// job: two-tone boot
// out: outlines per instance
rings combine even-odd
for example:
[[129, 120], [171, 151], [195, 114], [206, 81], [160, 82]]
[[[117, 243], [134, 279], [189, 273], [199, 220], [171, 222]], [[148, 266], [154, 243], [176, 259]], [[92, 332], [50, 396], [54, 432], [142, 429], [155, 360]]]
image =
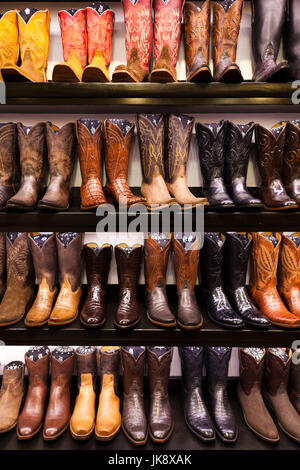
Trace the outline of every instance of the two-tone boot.
[[1, 73], [1, 69], [5, 67], [15, 66], [18, 60], [19, 52], [19, 34], [18, 23], [17, 10], [9, 10], [2, 14], [0, 20], [0, 80], [3, 80]]
[[[20, 180], [20, 166], [18, 156], [17, 127], [15, 123], [0, 123], [0, 209], [5, 208], [8, 200], [16, 193], [19, 188]], [[1, 30], [1, 18], [0, 20], [0, 32]]]
[[8, 432], [16, 426], [22, 401], [25, 387], [24, 380], [24, 364], [20, 361], [13, 361], [4, 366], [2, 382], [0, 393], [0, 434]]
[[290, 235], [282, 235], [281, 249], [279, 263], [279, 292], [286, 305], [291, 313], [300, 318], [300, 232], [296, 232]]
[[282, 177], [284, 186], [288, 196], [296, 202], [299, 207], [300, 205], [300, 120], [295, 120], [286, 122], [286, 128], [285, 143], [283, 159], [283, 164]]

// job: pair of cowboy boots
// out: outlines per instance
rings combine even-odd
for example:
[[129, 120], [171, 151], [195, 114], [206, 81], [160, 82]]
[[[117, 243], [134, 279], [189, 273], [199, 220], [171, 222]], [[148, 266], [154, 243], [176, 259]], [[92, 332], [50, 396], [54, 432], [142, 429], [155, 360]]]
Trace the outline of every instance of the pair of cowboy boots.
[[[145, 445], [148, 439], [149, 433], [153, 442], [163, 444], [169, 439], [173, 431], [174, 425], [168, 391], [168, 385], [172, 355], [172, 348], [151, 346], [146, 348], [142, 346], [126, 346], [121, 348], [121, 360], [123, 372], [123, 401], [122, 428], [125, 435], [131, 443], [138, 446]], [[148, 382], [150, 401], [148, 420], [145, 411], [143, 387], [144, 389], [144, 373], [147, 358], [148, 368]]]
[[262, 205], [260, 199], [253, 197], [247, 189], [247, 173], [249, 160], [251, 152], [251, 144], [254, 127], [253, 121], [247, 124], [235, 124], [229, 121], [222, 121], [219, 123], [196, 123], [196, 133], [198, 142], [199, 158], [203, 181], [203, 193], [207, 197], [210, 209], [231, 209], [235, 207], [240, 210], [247, 209], [261, 209]]
[[[299, 399], [300, 395], [300, 369], [299, 364], [292, 363], [292, 350], [283, 348], [271, 348], [267, 350], [260, 348], [240, 348], [239, 352], [240, 366], [240, 378], [238, 388], [238, 396], [242, 409], [245, 422], [250, 429], [260, 438], [270, 443], [277, 443], [280, 439], [279, 433], [273, 419], [275, 417], [281, 430], [290, 438], [297, 442], [300, 442], [300, 403]], [[268, 412], [272, 411], [272, 415]]]
[[200, 7], [191, 2], [187, 2], [185, 6], [184, 15], [186, 72], [188, 82], [210, 82], [212, 81], [230, 83], [237, 83], [243, 81], [243, 76], [236, 62], [236, 53], [242, 13], [243, 0], [225, 0], [213, 3], [213, 24], [212, 33], [213, 55], [214, 72], [213, 78], [209, 66], [210, 30], [211, 4], [210, 0], [206, 0]]
[[[257, 232], [252, 234], [253, 238], [252, 258], [252, 266], [250, 282], [250, 291], [254, 301], [260, 309], [269, 319], [272, 324], [282, 327], [289, 328], [300, 328], [300, 233], [297, 232], [290, 235], [281, 235], [278, 233], [259, 233]], [[279, 263], [278, 276], [279, 280], [277, 289], [277, 269]]]
[[152, 82], [177, 82], [176, 67], [180, 37], [181, 23], [182, 12], [185, 0], [154, 0], [154, 65], [151, 73], [149, 77], [149, 66], [152, 49], [152, 0], [122, 0], [125, 22], [125, 40], [127, 65], [118, 65], [115, 69], [112, 76], [112, 81], [117, 82], [141, 82], [148, 79]]
[[[102, 125], [101, 121], [82, 118], [76, 121], [76, 130], [78, 150], [82, 180], [82, 184], [80, 189], [81, 197], [81, 210], [89, 210], [108, 203], [118, 204], [123, 207], [129, 207], [134, 204], [144, 203], [145, 199], [134, 195], [129, 188], [127, 180], [131, 146], [134, 129], [134, 124], [124, 119], [106, 119]], [[104, 147], [106, 176], [107, 178], [105, 186], [103, 190], [101, 181], [102, 151], [102, 142]]]
[[256, 159], [262, 181], [261, 183], [260, 194], [264, 204], [265, 209], [271, 211], [294, 210], [299, 209], [300, 201], [300, 119], [286, 123], [282, 122], [274, 125], [271, 129], [267, 129], [256, 123], [256, 144], [257, 148]]
[[[82, 248], [83, 235], [81, 233], [69, 232], [64, 233], [48, 234], [31, 233], [28, 238], [38, 286], [38, 291], [34, 302], [25, 319], [25, 325], [28, 327], [38, 327], [48, 323], [48, 325], [56, 326], [69, 324], [75, 320], [79, 312], [79, 303], [81, 298]], [[57, 281], [57, 271], [59, 274], [59, 279], [60, 289], [58, 294], [56, 285]]]
[[108, 69], [111, 61], [112, 47], [112, 40], [115, 15], [107, 4], [96, 2], [86, 8], [74, 8], [59, 11], [58, 14], [62, 39], [64, 62], [54, 65], [52, 80], [56, 82], [110, 82]]
[[170, 205], [174, 203], [184, 204], [195, 206], [199, 204], [207, 205], [207, 198], [197, 198], [190, 191], [187, 185], [186, 174], [186, 170], [194, 121], [194, 118], [184, 115], [168, 115], [165, 120], [163, 114], [140, 114], [137, 118], [139, 143], [143, 177], [141, 192], [145, 198], [150, 209], [157, 206]]
[[156, 233], [149, 233], [145, 241], [145, 274], [147, 290], [146, 291], [146, 297], [147, 317], [155, 325], [167, 328], [172, 328], [176, 326], [176, 319], [169, 306], [166, 291], [166, 274], [170, 250], [172, 244], [173, 250], [174, 262], [177, 290], [178, 313], [177, 320], [178, 326], [183, 329], [187, 330], [200, 329], [203, 323], [203, 319], [198, 306], [194, 290], [196, 281], [200, 247], [200, 237], [195, 233], [172, 234]]
[[24, 364], [20, 361], [12, 361], [4, 366], [0, 394], [0, 434], [8, 432], [16, 426], [23, 397], [25, 388], [24, 379]]
[[[43, 10], [39, 10], [35, 8], [25, 8], [19, 11], [15, 10], [8, 11], [1, 16], [0, 23], [0, 78], [7, 82], [22, 82], [26, 81], [37, 82], [47, 82], [47, 73], [49, 46], [50, 30], [50, 14], [48, 9]], [[17, 64], [20, 53], [21, 65]]]
[[[110, 441], [118, 432], [121, 426], [120, 400], [118, 390], [118, 385], [120, 358], [120, 348], [117, 346], [107, 346], [103, 347], [97, 352], [96, 348], [92, 346], [83, 346], [77, 348], [75, 353], [77, 369], [77, 379], [78, 393], [72, 415], [70, 421], [70, 431], [73, 438], [80, 440], [86, 440], [95, 432], [96, 439], [103, 441]], [[98, 359], [100, 374], [100, 390], [97, 414], [95, 407], [97, 388], [97, 359]]]

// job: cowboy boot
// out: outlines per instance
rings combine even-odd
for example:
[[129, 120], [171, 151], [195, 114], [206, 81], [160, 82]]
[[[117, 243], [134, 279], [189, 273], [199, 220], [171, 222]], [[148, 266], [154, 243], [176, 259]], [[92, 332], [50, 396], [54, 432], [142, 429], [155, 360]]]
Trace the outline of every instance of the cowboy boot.
[[299, 19], [300, 17], [299, 2], [296, 0], [289, 0], [287, 11], [287, 16], [286, 25], [283, 37], [285, 44], [285, 49], [286, 55], [290, 69], [291, 75], [292, 80], [300, 80], [300, 23]]
[[72, 415], [70, 421], [70, 431], [73, 438], [80, 440], [85, 440], [89, 438], [93, 432], [95, 423], [95, 403], [97, 387], [96, 385], [97, 379], [97, 369], [96, 348], [93, 346], [81, 346], [76, 349], [75, 355], [77, 368], [77, 381], [78, 393]]
[[194, 291], [195, 284], [196, 282], [199, 259], [200, 243], [200, 237], [195, 233], [184, 233], [180, 234], [174, 234], [172, 238], [174, 258], [174, 265], [177, 289], [178, 309], [178, 315], [177, 322], [180, 327], [187, 330], [200, 329], [203, 323], [203, 318], [199, 309]]
[[6, 290], [0, 305], [0, 326], [8, 326], [19, 322], [25, 315], [33, 299], [34, 291], [34, 275], [29, 245], [28, 237], [26, 232], [6, 232], [6, 269], [7, 273]]
[[10, 10], [0, 15], [0, 80], [3, 80], [1, 73], [2, 67], [15, 66], [17, 62], [19, 54], [19, 35], [17, 14], [17, 10]]
[[283, 159], [285, 140], [285, 125], [275, 125], [269, 130], [263, 127], [259, 124], [256, 124], [255, 130], [256, 134], [256, 142], [257, 150], [256, 157], [258, 166], [262, 181], [262, 184], [260, 190], [260, 194], [264, 204], [264, 208], [271, 211], [282, 210], [298, 209], [297, 203], [288, 196], [282, 182], [282, 175]]
[[203, 305], [209, 318], [216, 324], [226, 328], [239, 329], [244, 326], [244, 322], [240, 317], [233, 309], [229, 302], [224, 290], [223, 262], [224, 258], [224, 245], [225, 237], [221, 234], [210, 232], [204, 233], [204, 244], [201, 250], [201, 263], [199, 263], [199, 275], [201, 287], [201, 293]]
[[[297, 363], [293, 361], [291, 363], [290, 375], [289, 386], [289, 390], [288, 388], [290, 400], [297, 411], [297, 412], [300, 416], [300, 362]], [[298, 361], [299, 359], [299, 352], [298, 354]]]
[[57, 261], [56, 246], [54, 234], [45, 234], [33, 233], [28, 235], [31, 254], [34, 266], [35, 274], [39, 287], [38, 293], [32, 306], [25, 318], [24, 322], [27, 327], [33, 327], [42, 326], [46, 324], [50, 315], [57, 292], [56, 283]]
[[81, 285], [82, 263], [82, 248], [83, 234], [74, 232], [56, 233], [56, 240], [58, 260], [59, 274], [60, 291], [55, 304], [48, 321], [48, 324], [53, 326], [69, 324], [75, 320], [78, 314], [78, 310], [82, 292]]
[[281, 241], [281, 235], [278, 233], [264, 233], [252, 232], [253, 239], [252, 256], [252, 267], [250, 281], [250, 292], [254, 301], [263, 314], [274, 324], [281, 327], [292, 328], [300, 328], [300, 318], [288, 311], [280, 297], [276, 287], [277, 269], [279, 253]]
[[300, 120], [294, 120], [286, 122], [286, 127], [285, 146], [283, 158], [283, 183], [285, 187], [287, 193], [300, 207]]
[[5, 232], [0, 232], [0, 301], [1, 301], [5, 292], [6, 286], [6, 236]]
[[125, 243], [115, 246], [115, 255], [117, 267], [119, 290], [119, 297], [117, 310], [114, 323], [117, 328], [124, 329], [134, 328], [140, 322], [140, 312], [138, 300], [138, 284], [142, 260], [143, 246], [136, 244], [131, 247]]
[[125, 40], [127, 65], [118, 65], [113, 73], [112, 78], [112, 82], [141, 82], [149, 78], [149, 64], [152, 47], [152, 0], [122, 0], [125, 22]]
[[274, 422], [264, 403], [262, 395], [262, 382], [265, 366], [266, 350], [259, 348], [239, 348], [239, 364], [240, 374], [237, 392], [246, 425], [258, 436], [262, 439], [270, 443], [277, 443], [280, 438]]
[[20, 168], [18, 156], [17, 133], [17, 128], [15, 123], [0, 123], [0, 208], [5, 208], [8, 200], [16, 193], [19, 187], [20, 175]]
[[20, 361], [14, 361], [4, 366], [2, 382], [0, 393], [0, 434], [7, 432], [16, 426], [25, 388], [24, 379], [24, 364]]
[[81, 119], [76, 121], [76, 131], [78, 147], [78, 151], [82, 180], [82, 184], [80, 189], [81, 199], [81, 210], [88, 210], [96, 208], [100, 205], [107, 203], [102, 187], [101, 180], [101, 169], [102, 157], [101, 153], [102, 141], [102, 125], [100, 121], [88, 119]]
[[149, 433], [151, 438], [154, 443], [165, 443], [170, 437], [173, 432], [174, 425], [168, 393], [168, 386], [172, 356], [173, 351], [171, 347], [160, 347], [152, 346], [147, 348], [148, 370], [149, 392], [150, 398], [149, 421]]
[[48, 347], [40, 346], [33, 346], [25, 353], [25, 362], [28, 373], [28, 380], [29, 384], [26, 396], [26, 400], [23, 408], [18, 420], [17, 433], [18, 440], [26, 440], [30, 439], [38, 433], [42, 425], [45, 409], [45, 405], [48, 389], [49, 363], [49, 356], [50, 352]]
[[300, 232], [296, 232], [287, 236], [282, 233], [282, 240], [279, 267], [279, 292], [286, 305], [291, 313], [300, 318], [300, 247]]
[[225, 135], [226, 125], [225, 121], [220, 123], [206, 124], [196, 123], [196, 132], [198, 143], [199, 157], [203, 181], [203, 193], [207, 198], [211, 209], [229, 209], [234, 208], [234, 204], [230, 197], [228, 196], [224, 181], [225, 149]]
[[49, 48], [50, 30], [50, 14], [48, 9], [42, 10], [38, 10], [34, 8], [25, 8], [17, 12], [20, 47], [21, 65], [19, 66], [15, 65], [5, 66], [1, 71], [4, 81], [9, 82], [25, 81], [38, 82], [47, 82], [47, 72]]
[[186, 2], [184, 10], [185, 51], [186, 65], [186, 82], [203, 82], [207, 83], [213, 80], [209, 66], [209, 52], [210, 30], [210, 0], [206, 0], [202, 6], [197, 6], [192, 2]]
[[185, 205], [186, 204], [194, 206], [201, 204], [207, 205], [207, 198], [196, 198], [190, 191], [187, 185], [186, 174], [186, 168], [188, 160], [192, 131], [195, 119], [185, 115], [169, 115], [167, 122], [167, 140], [166, 173], [167, 186], [170, 193], [180, 205]]
[[132, 444], [140, 446], [146, 444], [148, 437], [148, 433], [147, 420], [144, 406], [143, 387], [146, 351], [144, 346], [132, 346], [134, 347], [126, 346], [121, 348], [121, 359], [123, 374], [123, 403], [122, 424], [122, 428], [126, 437]]
[[75, 140], [74, 123], [68, 123], [59, 129], [58, 127], [47, 121], [45, 129], [48, 151], [48, 157], [50, 173], [50, 181], [45, 194], [38, 204], [38, 209], [57, 210], [65, 210], [69, 207], [70, 191], [71, 193], [70, 182], [74, 166], [75, 156]]
[[177, 82], [176, 65], [178, 56], [178, 52], [180, 37], [182, 12], [185, 0], [154, 0], [154, 66], [150, 76], [150, 81], [163, 83], [168, 82]]
[[146, 285], [147, 285], [146, 296], [147, 318], [154, 324], [159, 326], [171, 328], [176, 326], [176, 320], [169, 307], [166, 291], [166, 274], [170, 249], [171, 247], [171, 238], [170, 234], [156, 233], [149, 233], [144, 245], [145, 253], [144, 262]]
[[72, 8], [68, 10], [62, 10], [58, 12], [60, 26], [62, 39], [64, 62], [55, 65], [53, 71], [52, 80], [56, 82], [80, 82], [82, 79], [83, 69], [85, 68], [87, 61], [87, 42], [86, 19], [86, 14], [85, 9], [80, 9]]
[[100, 247], [95, 243], [91, 243], [84, 245], [83, 250], [85, 260], [88, 289], [86, 300], [80, 313], [80, 322], [86, 327], [102, 327], [106, 320], [106, 301], [107, 283], [110, 267], [113, 249], [111, 244], [106, 243]]
[[96, 439], [103, 441], [109, 441], [117, 434], [121, 426], [120, 400], [119, 397], [118, 388], [120, 361], [120, 347], [116, 346], [107, 346], [101, 348], [98, 353], [100, 373], [100, 388], [99, 403], [96, 421], [95, 433]]
[[50, 356], [51, 382], [49, 398], [47, 410], [44, 422], [43, 433], [43, 439], [49, 441], [55, 440], [63, 434], [68, 428], [70, 417], [71, 386], [75, 355], [73, 349], [67, 346], [59, 346], [52, 351]]
[[261, 200], [253, 197], [248, 191], [246, 186], [248, 165], [250, 154], [251, 144], [254, 128], [254, 123], [252, 122], [245, 125], [235, 124], [227, 120], [225, 140], [225, 182], [230, 196], [238, 209], [247, 208], [262, 208], [263, 206]]
[[146, 201], [144, 198], [136, 196], [132, 193], [127, 183], [128, 173], [128, 168], [130, 155], [130, 151], [134, 125], [128, 121], [123, 119], [109, 119], [104, 121], [104, 135], [105, 163], [107, 182], [104, 191], [106, 194], [109, 201], [113, 201], [119, 204], [120, 206], [129, 207], [134, 204], [142, 204]]
[[246, 278], [252, 242], [252, 238], [251, 234], [243, 233], [226, 233], [224, 248], [224, 282], [226, 295], [235, 312], [241, 317], [245, 324], [254, 328], [264, 329], [270, 327], [270, 322], [259, 310], [252, 301], [250, 296], [246, 287]]
[[297, 442], [300, 442], [300, 416], [290, 401], [288, 393], [288, 385], [292, 354], [292, 350], [285, 348], [269, 348], [267, 354], [263, 393], [265, 401], [268, 406], [273, 412], [277, 419], [279, 426], [286, 435]]
[[236, 54], [241, 18], [242, 14], [243, 0], [224, 0], [221, 2], [214, 2], [213, 7], [213, 52], [214, 74], [214, 79], [216, 82], [235, 83], [242, 82], [243, 78], [242, 74], [236, 62]]
[[108, 68], [111, 61], [112, 49], [112, 41], [115, 17], [114, 12], [108, 7], [109, 6], [99, 2], [97, 2], [86, 8], [87, 33], [88, 43], [88, 64], [83, 71], [82, 80], [84, 82], [110, 82]]
[[287, 0], [253, 0], [252, 5], [252, 52], [255, 65], [255, 69], [253, 77], [253, 81], [258, 82], [284, 82], [289, 80], [289, 68], [288, 63], [285, 59], [278, 64], [276, 62], [280, 45], [283, 28], [286, 16]]
[[182, 381], [184, 400], [184, 415], [187, 426], [198, 438], [205, 442], [213, 442], [215, 439], [215, 433], [212, 422], [205, 403], [202, 390], [202, 374], [204, 354], [204, 347], [188, 346], [178, 348], [181, 361]]
[[21, 174], [21, 185], [17, 193], [7, 201], [7, 207], [10, 208], [26, 211], [34, 210], [41, 193], [45, 174], [45, 142], [44, 123], [41, 122], [34, 125], [35, 126], [26, 127], [19, 123], [17, 124], [18, 140], [20, 154]]
[[141, 193], [146, 200], [150, 210], [152, 205], [170, 205], [174, 200], [171, 196], [166, 185], [165, 180], [164, 155], [164, 116], [161, 114], [139, 114], [137, 117], [137, 123], [140, 154], [142, 167], [143, 179], [141, 187]]

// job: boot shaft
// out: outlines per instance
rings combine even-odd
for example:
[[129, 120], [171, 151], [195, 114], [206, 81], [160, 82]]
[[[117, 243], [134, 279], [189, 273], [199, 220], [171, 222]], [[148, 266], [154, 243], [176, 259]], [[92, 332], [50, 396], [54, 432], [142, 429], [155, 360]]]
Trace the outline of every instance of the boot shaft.
[[19, 123], [17, 125], [18, 139], [18, 143], [20, 154], [20, 161], [22, 174], [22, 178], [25, 176], [33, 176], [38, 183], [42, 183], [45, 171], [45, 164], [46, 142], [44, 130], [44, 123], [40, 122], [31, 127], [26, 127]]
[[292, 74], [295, 79], [300, 79], [300, 62], [299, 58], [300, 42], [300, 8], [298, 0], [289, 0], [287, 6], [287, 17], [286, 26], [283, 37], [285, 43], [285, 47], [286, 55]]
[[95, 347], [91, 346], [81, 346], [83, 347], [78, 347], [75, 353], [75, 357], [77, 369], [77, 382], [78, 390], [80, 390], [81, 385], [84, 383], [85, 377], [90, 377], [93, 385], [94, 392], [96, 393], [97, 389], [96, 385], [97, 379], [97, 361], [96, 354], [97, 352]]
[[100, 181], [101, 175], [101, 158], [102, 136], [102, 125], [101, 121], [85, 119], [76, 121], [76, 126], [77, 146], [83, 185], [86, 184], [89, 178], [98, 178]]
[[1, 300], [5, 291], [6, 275], [6, 236], [5, 232], [0, 232], [0, 298]]
[[84, 244], [83, 251], [85, 260], [86, 270], [88, 285], [91, 286], [94, 284], [100, 283], [102, 289], [106, 290], [111, 261], [113, 248], [111, 244], [104, 244], [100, 247], [94, 245], [96, 244]]
[[258, 124], [256, 124], [255, 131], [256, 135], [257, 155], [257, 161], [262, 181], [262, 186], [268, 186], [273, 183], [274, 180], [278, 180], [281, 184], [283, 158], [285, 142], [285, 136], [286, 130], [285, 126], [280, 124], [275, 126], [269, 130]]
[[[1, 16], [0, 21], [0, 66], [14, 65], [17, 63], [19, 52], [19, 34], [18, 23], [17, 10], [11, 10], [6, 12]], [[2, 78], [0, 73], [0, 77], [2, 81]]]
[[24, 364], [20, 361], [14, 361], [4, 366], [3, 372], [2, 383], [0, 393], [0, 399], [8, 392], [10, 397], [17, 397], [23, 394], [24, 388], [24, 377], [25, 369]]
[[143, 180], [150, 185], [155, 172], [157, 172], [164, 177], [165, 176], [164, 161], [164, 116], [161, 114], [139, 114], [137, 120], [139, 144], [143, 176]]
[[202, 383], [202, 375], [204, 355], [204, 347], [189, 346], [187, 347], [179, 347], [179, 353], [181, 361], [182, 379], [185, 391], [191, 390], [193, 388], [197, 387], [201, 387]]
[[126, 120], [118, 119], [110, 119], [104, 121], [104, 137], [105, 159], [105, 166], [108, 183], [119, 179], [127, 181], [131, 144], [134, 128], [134, 124]]
[[90, 65], [97, 51], [101, 51], [104, 58], [106, 67], [108, 67], [111, 61], [112, 49], [112, 40], [115, 18], [115, 14], [107, 5], [100, 3], [94, 3], [94, 4], [86, 8], [87, 35], [88, 41], [88, 62]]
[[33, 286], [34, 278], [33, 266], [30, 251], [27, 232], [6, 232], [6, 256], [7, 278], [7, 286], [19, 286], [17, 287]]
[[50, 358], [51, 382], [51, 391], [54, 391], [56, 387], [60, 387], [64, 388], [70, 392], [72, 378], [75, 362], [75, 355], [73, 349], [69, 347], [61, 347], [63, 346], [55, 348], [51, 353]]
[[254, 387], [260, 389], [261, 391], [263, 375], [265, 370], [265, 366], [266, 350], [259, 348], [239, 348], [239, 367], [240, 373], [239, 382], [245, 394], [249, 395]]
[[206, 371], [209, 391], [212, 393], [220, 389], [225, 390], [227, 386], [228, 374], [228, 370], [229, 362], [231, 354], [231, 348], [227, 347], [207, 347], [204, 354], [205, 364]]
[[287, 393], [287, 387], [288, 383], [291, 364], [291, 360], [292, 354], [291, 350], [287, 348], [271, 348], [267, 350], [266, 365], [266, 370], [264, 380], [264, 384], [268, 393], [273, 396], [277, 394], [280, 390], [281, 393]]
[[48, 153], [49, 169], [50, 177], [61, 176], [64, 182], [69, 182], [73, 171], [75, 156], [75, 131], [73, 122], [66, 124], [59, 129], [58, 127], [47, 121], [45, 128], [47, 143]]
[[218, 287], [223, 287], [223, 267], [224, 245], [225, 238], [224, 235], [212, 232], [206, 232], [204, 235], [204, 244], [201, 250], [201, 262], [199, 265], [199, 272], [201, 280], [201, 286], [211, 291]]
[[300, 289], [300, 232], [296, 232], [291, 235], [287, 236], [283, 234], [282, 237], [281, 249], [279, 265], [279, 281], [280, 287], [282, 291], [288, 291], [292, 288], [296, 288]]
[[58, 12], [59, 22], [61, 31], [64, 61], [67, 62], [70, 58], [72, 52], [75, 51], [80, 62], [82, 69], [86, 66], [87, 60], [87, 42], [86, 19], [86, 14], [85, 9], [79, 9], [73, 8], [69, 10], [62, 10]]
[[[49, 356], [49, 349], [44, 347], [33, 347], [26, 352], [25, 357], [25, 363], [27, 368], [28, 374], [28, 378], [29, 386], [38, 387], [42, 388], [47, 389], [48, 385], [49, 375], [49, 367], [50, 363]], [[44, 350], [39, 352], [39, 348], [40, 349]]]
[[130, 289], [135, 296], [137, 295], [137, 291], [142, 259], [143, 249], [142, 245], [135, 245], [131, 247], [124, 243], [125, 244], [120, 244], [115, 247], [115, 254], [117, 266], [118, 279], [119, 283], [120, 292], [125, 289]]
[[210, 182], [216, 178], [222, 178], [224, 171], [224, 160], [225, 154], [224, 149], [226, 125], [226, 122], [222, 122], [218, 123], [205, 124], [199, 123], [196, 124], [196, 132], [199, 150], [199, 157], [203, 179], [203, 186], [209, 186]]
[[38, 284], [41, 284], [42, 280], [46, 279], [48, 285], [50, 290], [53, 291], [56, 285], [57, 261], [57, 257], [55, 238], [54, 233], [49, 237], [40, 234], [32, 233], [28, 237], [30, 248], [35, 274], [36, 279]]
[[169, 115], [167, 122], [167, 131], [168, 139], [166, 163], [166, 179], [169, 183], [173, 183], [178, 175], [179, 171], [183, 169], [183, 173], [185, 174], [189, 153], [192, 131], [195, 119], [185, 115]]
[[130, 351], [123, 347], [121, 349], [121, 361], [123, 373], [123, 387], [124, 395], [128, 395], [131, 391], [135, 391], [141, 395], [143, 395], [143, 383], [144, 379], [145, 363], [146, 351], [144, 347], [126, 347], [132, 351]]
[[0, 186], [9, 187], [13, 187], [11, 188], [16, 191], [20, 176], [20, 169], [18, 156], [17, 133], [17, 127], [15, 123], [1, 123], [0, 126]]
[[153, 351], [150, 347], [147, 347], [148, 371], [149, 390], [150, 396], [154, 394], [157, 391], [161, 392], [163, 395], [168, 396], [168, 385], [170, 372], [170, 368], [172, 359], [172, 348], [163, 347], [161, 352], [159, 351], [159, 347], [153, 347]]
[[199, 259], [200, 245], [200, 239], [197, 234], [191, 233], [192, 242], [186, 242], [183, 238], [179, 239], [173, 238], [174, 264], [177, 288], [179, 294], [183, 288], [188, 287], [192, 293], [193, 292], [197, 277]]
[[226, 126], [225, 149], [225, 159], [226, 163], [225, 168], [225, 174], [226, 184], [231, 185], [236, 178], [243, 178], [246, 184], [247, 173], [250, 154], [252, 137], [253, 137], [254, 127], [254, 122], [251, 122], [245, 125], [235, 124], [233, 122], [227, 121]]
[[100, 389], [107, 384], [111, 384], [110, 376], [113, 376], [113, 381], [114, 393], [118, 396], [118, 383], [119, 379], [120, 359], [120, 347], [114, 346], [106, 346], [108, 347], [103, 347], [99, 350], [98, 355], [100, 375]]
[[69, 282], [73, 292], [77, 290], [81, 283], [82, 265], [82, 256], [83, 234], [74, 232], [56, 233], [56, 242], [58, 258], [59, 278], [60, 286], [65, 281]]
[[201, 7], [197, 6], [192, 2], [186, 2], [184, 10], [184, 20], [185, 42], [185, 54], [186, 60], [187, 76], [191, 75], [195, 71], [203, 65], [208, 65], [209, 61], [210, 24], [210, 0], [206, 0]]
[[253, 241], [251, 261], [252, 268], [251, 270], [250, 285], [257, 290], [263, 290], [270, 287], [276, 287], [277, 272], [279, 253], [281, 241], [281, 235], [278, 233], [267, 232], [263, 234], [256, 232], [252, 232]]
[[300, 120], [296, 120], [294, 121], [288, 121], [286, 124], [286, 129], [285, 144], [283, 160], [283, 181], [285, 186], [289, 187], [295, 182], [299, 187], [300, 183]]
[[145, 266], [145, 276], [147, 284], [147, 289], [152, 292], [158, 283], [164, 287], [166, 286], [166, 274], [168, 265], [169, 255], [171, 247], [171, 238], [170, 234], [157, 233], [148, 233], [148, 237], [145, 239], [145, 243], [144, 247], [145, 251], [145, 256], [144, 260]]
[[246, 283], [246, 279], [248, 264], [252, 243], [252, 238], [251, 234], [243, 233], [226, 233], [226, 236], [224, 244], [224, 277], [225, 285], [228, 289], [233, 290], [237, 289], [240, 287], [244, 287]]

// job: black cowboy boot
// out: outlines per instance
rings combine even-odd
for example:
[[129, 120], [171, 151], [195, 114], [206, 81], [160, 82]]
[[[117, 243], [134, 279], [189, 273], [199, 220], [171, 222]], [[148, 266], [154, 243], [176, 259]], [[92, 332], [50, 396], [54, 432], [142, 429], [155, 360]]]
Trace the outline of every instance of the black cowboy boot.
[[291, 78], [296, 80], [300, 80], [300, 4], [298, 0], [289, 0], [288, 11], [286, 25], [284, 34], [283, 39], [284, 39], [286, 56], [290, 67]]

